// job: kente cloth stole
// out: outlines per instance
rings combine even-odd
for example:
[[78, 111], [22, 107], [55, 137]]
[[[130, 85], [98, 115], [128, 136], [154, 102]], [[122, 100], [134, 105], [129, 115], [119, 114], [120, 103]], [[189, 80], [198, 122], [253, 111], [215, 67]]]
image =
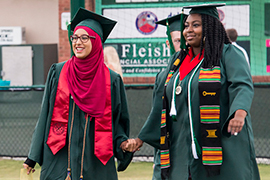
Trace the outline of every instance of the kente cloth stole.
[[180, 60], [181, 59], [177, 58], [171, 68], [169, 72], [166, 80], [164, 86], [164, 90], [162, 98], [163, 100], [163, 106], [161, 116], [161, 129], [160, 142], [160, 146], [161, 170], [161, 177], [162, 179], [166, 179], [168, 177], [170, 165], [169, 146], [169, 133], [167, 130], [166, 116], [169, 116], [167, 109], [166, 86], [167, 88], [168, 83], [176, 70], [177, 70], [180, 65]]
[[[62, 68], [58, 82], [58, 84], [53, 111], [47, 143], [49, 147], [54, 155], [65, 146], [66, 142], [69, 114], [69, 105], [70, 93], [68, 88], [67, 75], [66, 77], [67, 71], [67, 61]], [[95, 129], [94, 148], [94, 152], [98, 159], [105, 165], [108, 161], [113, 155], [112, 122], [111, 96], [111, 87], [110, 74], [109, 69], [105, 66], [106, 84], [106, 106], [104, 112], [104, 116], [101, 118], [95, 118]]]
[[220, 76], [220, 66], [215, 66], [212, 68], [205, 68], [201, 67], [199, 78], [199, 86], [200, 108], [201, 130], [202, 161], [203, 164], [206, 169], [208, 176], [212, 176], [220, 174], [220, 170], [222, 163], [222, 148], [221, 139], [220, 116], [220, 91], [221, 87]]

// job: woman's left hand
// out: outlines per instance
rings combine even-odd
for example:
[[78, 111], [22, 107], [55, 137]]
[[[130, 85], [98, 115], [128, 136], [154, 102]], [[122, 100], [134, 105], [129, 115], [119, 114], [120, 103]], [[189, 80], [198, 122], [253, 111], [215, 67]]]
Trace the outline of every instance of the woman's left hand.
[[27, 164], [24, 163], [23, 166], [27, 171], [27, 175], [28, 175], [32, 172], [33, 174], [35, 171], [35, 169], [31, 167]]
[[230, 134], [231, 132], [231, 135], [233, 135], [237, 136], [241, 131], [243, 127], [245, 122], [245, 118], [247, 114], [245, 110], [240, 109], [236, 111], [234, 116], [229, 122], [228, 129], [227, 129]]
[[136, 142], [135, 139], [129, 139], [121, 143], [120, 148], [124, 151], [126, 151], [133, 152], [136, 146]]

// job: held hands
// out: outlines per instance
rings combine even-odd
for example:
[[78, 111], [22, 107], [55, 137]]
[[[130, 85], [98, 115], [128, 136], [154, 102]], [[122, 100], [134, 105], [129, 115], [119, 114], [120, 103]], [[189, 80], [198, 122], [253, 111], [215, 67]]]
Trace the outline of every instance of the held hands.
[[229, 121], [228, 128], [228, 133], [232, 133], [230, 134], [233, 135], [237, 136], [240, 131], [241, 131], [243, 127], [245, 122], [245, 118], [247, 114], [245, 110], [242, 110], [240, 109], [235, 112], [234, 118], [233, 118]]
[[24, 163], [23, 166], [26, 170], [27, 168], [27, 174], [28, 176], [30, 172], [34, 173], [35, 171], [35, 169], [31, 167], [28, 167], [30, 166]]
[[134, 139], [129, 139], [121, 143], [120, 147], [123, 151], [127, 151], [132, 152], [139, 151], [143, 144], [143, 141], [138, 138]]

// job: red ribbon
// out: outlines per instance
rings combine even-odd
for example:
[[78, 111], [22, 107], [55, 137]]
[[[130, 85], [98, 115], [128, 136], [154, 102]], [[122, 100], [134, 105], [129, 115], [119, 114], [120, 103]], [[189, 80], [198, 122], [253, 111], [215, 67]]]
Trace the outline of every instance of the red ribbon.
[[112, 134], [112, 123], [111, 116], [112, 118], [111, 101], [111, 88], [110, 73], [108, 68], [106, 67], [105, 73], [106, 81], [106, 104], [104, 114], [105, 115], [101, 118], [95, 118], [95, 144], [94, 153], [99, 160], [100, 160], [105, 166], [108, 161], [113, 155], [113, 148], [112, 141], [113, 143]]
[[195, 67], [196, 67], [199, 62], [204, 58], [204, 48], [201, 55], [200, 52], [193, 60], [193, 56], [192, 47], [189, 51], [189, 53], [185, 58], [179, 69], [180, 73], [180, 77], [179, 77], [181, 81], [182, 81], [187, 74]]

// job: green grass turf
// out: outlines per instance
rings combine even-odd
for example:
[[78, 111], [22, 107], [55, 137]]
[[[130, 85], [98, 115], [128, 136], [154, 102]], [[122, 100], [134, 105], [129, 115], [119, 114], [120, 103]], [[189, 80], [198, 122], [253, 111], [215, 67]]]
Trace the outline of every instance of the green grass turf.
[[[129, 167], [123, 172], [119, 172], [118, 175], [119, 176], [119, 180], [151, 180], [152, 178], [152, 174], [153, 168], [152, 170], [153, 163], [149, 162], [134, 162], [129, 165]], [[1, 159], [0, 157], [0, 180], [20, 180], [20, 169], [23, 168], [22, 163], [23, 165], [23, 161], [13, 160], [9, 160]], [[264, 165], [260, 164], [259, 167], [260, 174], [261, 176], [261, 180], [270, 180], [270, 165]], [[39, 180], [40, 168], [38, 165], [35, 167], [36, 171], [33, 175], [33, 179], [35, 180]]]

